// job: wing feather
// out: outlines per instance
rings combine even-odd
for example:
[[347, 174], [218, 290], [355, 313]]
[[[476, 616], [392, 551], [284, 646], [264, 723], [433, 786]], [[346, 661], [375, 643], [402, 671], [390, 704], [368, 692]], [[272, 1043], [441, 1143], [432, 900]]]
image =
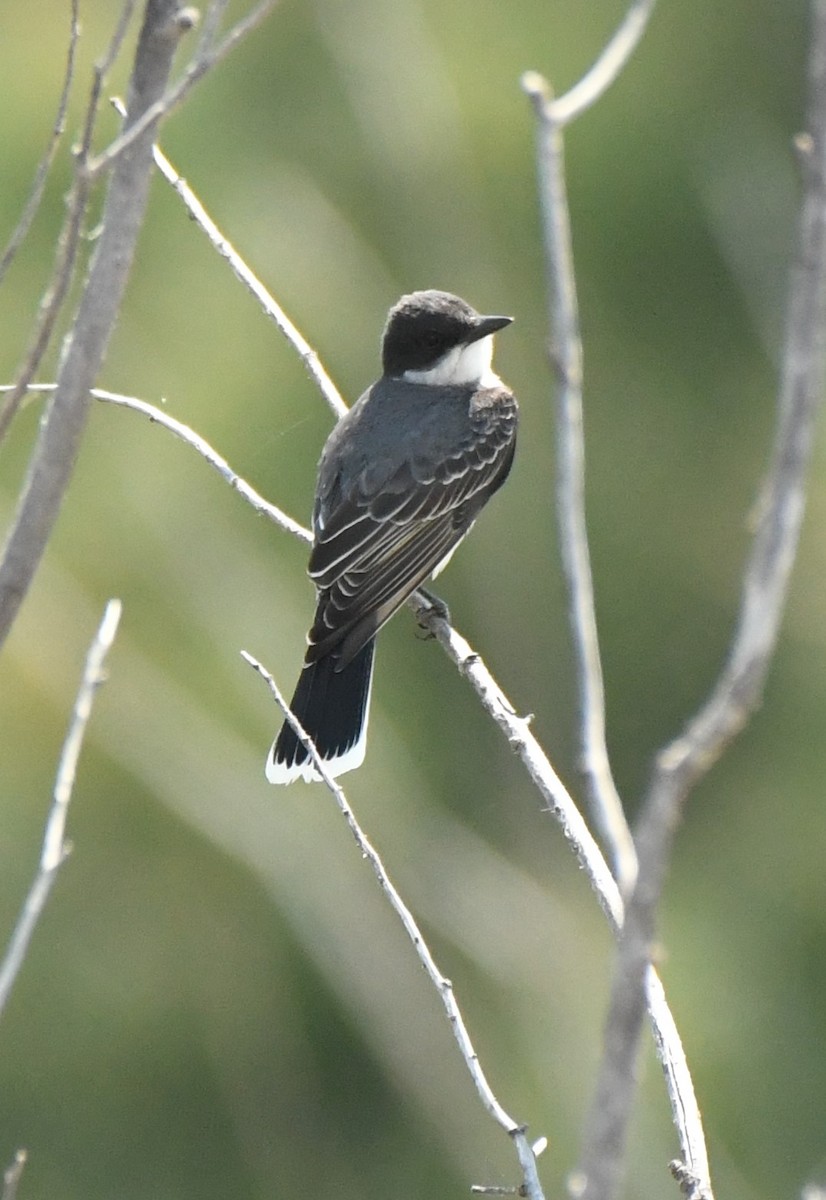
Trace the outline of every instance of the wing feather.
[[316, 618], [309, 635], [308, 660], [319, 658], [342, 643], [342, 668], [463, 538], [484, 503], [506, 477], [513, 456], [516, 419], [515, 403], [511, 409], [487, 412], [475, 426], [470, 423], [466, 435], [450, 455], [436, 461], [413, 452], [382, 477], [374, 461], [349, 482], [345, 495], [338, 479], [330, 492], [336, 502], [315, 513], [314, 521], [316, 537], [308, 568], [319, 594]]

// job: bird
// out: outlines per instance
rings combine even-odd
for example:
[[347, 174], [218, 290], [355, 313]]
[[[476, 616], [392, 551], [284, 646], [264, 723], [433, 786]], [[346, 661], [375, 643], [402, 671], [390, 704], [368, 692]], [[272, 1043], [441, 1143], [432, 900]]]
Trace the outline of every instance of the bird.
[[[312, 518], [313, 542], [307, 570], [317, 595], [314, 620], [307, 637], [306, 659], [289, 708], [314, 743], [328, 775], [335, 777], [361, 765], [365, 756], [376, 634], [412, 593], [443, 568], [485, 504], [506, 480], [514, 457], [518, 419], [517, 399], [492, 369], [493, 335], [513, 322], [512, 316], [482, 315], [453, 293], [430, 289], [405, 294], [389, 310], [381, 341], [382, 375], [332, 429], [320, 458]], [[266, 778], [276, 785], [322, 778], [309, 752], [286, 719], [266, 759]]]

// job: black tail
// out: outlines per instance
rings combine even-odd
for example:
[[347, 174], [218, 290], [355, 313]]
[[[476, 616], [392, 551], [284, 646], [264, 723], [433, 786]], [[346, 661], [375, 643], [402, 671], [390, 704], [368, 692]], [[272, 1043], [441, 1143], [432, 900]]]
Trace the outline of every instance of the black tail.
[[[335, 776], [360, 765], [364, 758], [374, 650], [372, 639], [342, 670], [335, 670], [339, 662], [333, 652], [303, 668], [290, 708], [314, 743], [330, 774]], [[286, 720], [267, 758], [266, 776], [271, 783], [289, 783], [299, 777], [308, 781], [320, 779], [306, 749]]]

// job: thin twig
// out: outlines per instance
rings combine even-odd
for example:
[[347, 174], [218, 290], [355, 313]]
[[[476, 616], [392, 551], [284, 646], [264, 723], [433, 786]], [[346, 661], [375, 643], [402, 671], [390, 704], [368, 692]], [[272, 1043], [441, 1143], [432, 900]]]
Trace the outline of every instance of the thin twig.
[[530, 719], [519, 715], [488, 669], [481, 657], [449, 622], [443, 619], [427, 600], [418, 595], [417, 616], [435, 636], [458, 669], [472, 684], [484, 707], [506, 736], [511, 747], [519, 756], [584, 872], [613, 930], [618, 932], [623, 920], [623, 904], [617, 885], [583, 817], [530, 728]]
[[[125, 151], [151, 127], [155, 125], [181, 104], [196, 83], [231, 51], [235, 45], [257, 26], [275, 6], [278, 0], [263, 0], [230, 30], [219, 45], [196, 55], [181, 79], [141, 113], [104, 151], [87, 162], [84, 173], [93, 180], [110, 168]], [[197, 20], [195, 10], [187, 8], [179, 10], [177, 17], [180, 32], [191, 29]]]
[[66, 115], [74, 73], [76, 50], [80, 30], [78, 8], [79, 0], [71, 0], [69, 45], [67, 51], [65, 73], [56, 115], [47, 149], [36, 170], [30, 193], [19, 220], [0, 259], [0, 283], [4, 277], [10, 265], [26, 237], [39, 208], [45, 189], [46, 182], [61, 139], [65, 131]]
[[270, 318], [293, 347], [333, 413], [338, 419], [347, 411], [347, 407], [334, 383], [321, 363], [317, 354], [248, 265], [218, 228], [184, 178], [180, 175], [157, 145], [154, 148], [154, 160], [163, 177], [169, 182], [198, 226], [206, 235], [213, 246], [228, 264], [236, 277], [254, 296], [265, 315]]
[[98, 389], [92, 389], [92, 395], [100, 401], [117, 406], [131, 409], [146, 416], [152, 422], [163, 426], [194, 449], [220, 474], [222, 478], [250, 504], [256, 512], [268, 518], [283, 529], [306, 542], [312, 542], [312, 532], [290, 517], [280, 508], [270, 503], [235, 472], [224, 458], [220, 455], [202, 438], [189, 427], [173, 418], [157, 407], [133, 397]]
[[[15, 518], [0, 561], [0, 645], [6, 638], [40, 561], [74, 469], [88, 415], [90, 391], [105, 355], [121, 304], [147, 202], [151, 172], [154, 125], [148, 121], [145, 130], [115, 162], [105, 202], [100, 235], [60, 367], [58, 384], [39, 432]], [[178, 40], [186, 26], [177, 0], [155, 0], [146, 7], [144, 22], [139, 35], [129, 89], [127, 127], [134, 126], [165, 92]], [[91, 178], [83, 168], [86, 155], [76, 171], [75, 192], [84, 198]], [[101, 80], [98, 72], [87, 112], [87, 129], [93, 126]], [[30, 360], [19, 384], [27, 384], [34, 372]], [[64, 295], [70, 271], [62, 271]]]
[[[58, 238], [52, 276], [39, 306], [34, 331], [14, 388], [10, 391], [0, 412], [0, 445], [4, 439], [25, 393], [45, 354], [73, 277], [90, 191], [89, 183], [81, 169], [89, 155], [99, 108], [101, 90], [108, 70], [122, 41], [134, 1], [127, 1], [103, 59], [94, 66], [90, 93], [85, 112], [82, 136], [75, 152], [76, 170], [67, 202], [66, 216]], [[0, 595], [0, 643], [2, 643], [3, 599]], [[8, 562], [8, 548], [3, 557], [3, 563]], [[0, 564], [0, 582], [4, 565]], [[13, 579], [15, 589], [19, 584]]]
[[57, 243], [52, 277], [39, 305], [33, 335], [14, 387], [10, 388], [0, 412], [0, 445], [5, 438], [31, 381], [46, 352], [73, 275], [89, 191], [79, 178], [73, 186], [67, 204], [67, 213]]
[[27, 1151], [21, 1148], [16, 1151], [14, 1159], [10, 1166], [4, 1171], [2, 1192], [0, 1196], [0, 1200], [16, 1200], [17, 1190], [27, 1159]]
[[549, 289], [549, 320], [553, 335], [553, 356], [559, 379], [557, 396], [557, 512], [560, 530], [560, 546], [569, 599], [569, 614], [576, 660], [579, 695], [580, 759], [587, 780], [590, 809], [610, 854], [623, 895], [630, 892], [636, 877], [636, 851], [612, 773], [606, 742], [605, 700], [585, 511], [585, 465], [582, 349], [565, 174], [563, 128], [555, 119], [546, 81], [532, 72], [521, 81], [533, 104], [537, 119], [539, 192], [543, 218], [543, 240]]
[[586, 775], [590, 807], [610, 854], [622, 893], [629, 894], [636, 877], [636, 851], [612, 773], [606, 744], [605, 702], [585, 513], [585, 459], [582, 390], [582, 350], [564, 163], [563, 126], [596, 101], [612, 83], [627, 62], [643, 34], [655, 0], [636, 0], [608, 45], [588, 73], [565, 96], [553, 101], [547, 81], [536, 72], [525, 73], [521, 84], [532, 101], [537, 116], [539, 189], [543, 215], [546, 266], [549, 282], [549, 320], [554, 333], [553, 355], [560, 381], [557, 399], [557, 504], [562, 558], [570, 600], [569, 605], [580, 695], [581, 762]]
[[[151, 423], [161, 425], [182, 441], [190, 445], [224, 480], [227, 484], [240, 494], [255, 511], [269, 519], [286, 531], [307, 542], [312, 542], [312, 532], [287, 515], [283, 510], [269, 502], [238, 474], [220, 454], [188, 426], [166, 413], [163, 409], [134, 397], [93, 387], [90, 394], [99, 401], [119, 407], [130, 409], [147, 417]], [[32, 383], [27, 390], [32, 393], [49, 393], [54, 391], [57, 385], [53, 383]], [[10, 390], [9, 385], [0, 385], [0, 394]]]
[[570, 598], [570, 612], [580, 688], [581, 759], [587, 777], [592, 811], [612, 856], [615, 872], [624, 895], [630, 891], [636, 876], [636, 852], [612, 773], [606, 743], [604, 687], [600, 657], [585, 512], [585, 461], [582, 392], [583, 377], [582, 350], [564, 162], [563, 127], [597, 101], [622, 71], [643, 35], [656, 0], [634, 0], [616, 32], [586, 75], [563, 96], [553, 100], [547, 81], [538, 72], [526, 72], [521, 84], [533, 103], [538, 123], [538, 168], [549, 291], [550, 324], [554, 332], [553, 356], [560, 379], [557, 407], [558, 416], [557, 501], [562, 556]]
[[569, 91], [552, 102], [552, 120], [561, 127], [569, 123], [598, 101], [623, 70], [643, 36], [657, 0], [634, 0], [617, 30], [589, 71]]
[[34, 930], [43, 910], [58, 872], [70, 849], [65, 836], [68, 809], [75, 781], [77, 766], [97, 687], [104, 679], [104, 663], [117, 631], [121, 613], [121, 601], [114, 599], [108, 602], [99, 628], [90, 646], [58, 767], [51, 808], [47, 820], [38, 871], [24, 904], [0, 967], [0, 1013], [1, 1015], [25, 958]]
[[124, 0], [118, 20], [109, 43], [104, 53], [95, 65], [94, 72], [97, 90], [95, 100], [96, 106], [102, 92], [103, 86], [109, 73], [114, 65], [120, 52], [135, 10], [137, 0]]
[[242, 656], [265, 681], [284, 716], [309, 754], [315, 768], [335, 800], [363, 857], [368, 861], [387, 899], [399, 918], [428, 976], [440, 997], [454, 1036], [482, 1103], [489, 1115], [513, 1138], [523, 1172], [524, 1194], [534, 1200], [544, 1200], [536, 1169], [534, 1155], [523, 1126], [513, 1120], [503, 1108], [493, 1092], [482, 1068], [454, 993], [453, 984], [440, 971], [419, 926], [391, 880], [378, 853], [362, 829], [342, 789], [329, 774], [311, 739], [293, 714], [270, 673], [246, 651], [241, 651]]
[[202, 21], [197, 54], [199, 58], [204, 57], [210, 52], [217, 37], [222, 18], [228, 6], [229, 0], [212, 0]]
[[791, 272], [786, 336], [779, 389], [777, 423], [768, 471], [761, 495], [760, 518], [744, 576], [738, 618], [727, 660], [709, 697], [682, 734], [658, 753], [637, 829], [638, 881], [630, 898], [613, 981], [602, 1062], [582, 1154], [583, 1194], [588, 1200], [609, 1200], [618, 1192], [628, 1122], [635, 1090], [635, 1065], [644, 1012], [643, 984], [655, 940], [656, 916], [674, 836], [687, 795], [743, 727], [760, 701], [777, 640], [805, 506], [805, 484], [812, 451], [815, 420], [824, 389], [824, 330], [826, 326], [826, 0], [813, 0], [811, 45], [808, 70], [807, 133], [799, 141], [805, 148], [803, 193], [795, 259]]
[[[631, 6], [623, 23], [592, 69], [566, 96], [553, 101], [547, 82], [537, 73], [528, 73], [522, 83], [534, 106], [538, 123], [538, 165], [550, 294], [551, 326], [554, 331], [554, 357], [560, 380], [558, 403], [558, 507], [563, 563], [568, 585], [580, 691], [582, 760], [588, 778], [590, 802], [603, 837], [612, 854], [616, 875], [624, 894], [629, 894], [637, 877], [636, 853], [610, 768], [606, 742], [604, 690], [598, 642], [585, 513], [583, 412], [582, 407], [582, 351], [564, 163], [563, 126], [599, 98], [624, 66], [642, 36], [654, 4], [644, 1]], [[682, 1045], [657, 974], [648, 964], [639, 978], [641, 995], [643, 978], [658, 1051], [665, 1072], [672, 1113], [682, 1147], [685, 1177], [695, 1180], [694, 1199], [711, 1196], [708, 1161], [702, 1122]], [[574, 1185], [586, 1184], [581, 1172]]]
[[[519, 716], [489, 671], [481, 657], [453, 627], [432, 610], [428, 614], [426, 602], [417, 615], [426, 623], [462, 674], [470, 681], [485, 709], [505, 734], [511, 746], [520, 757], [586, 875], [614, 933], [620, 934], [624, 919], [622, 898], [613, 876], [577, 807], [530, 730], [528, 720]], [[675, 1126], [686, 1166], [701, 1183], [692, 1200], [711, 1200], [707, 1154], [700, 1111], [678, 1030], [668, 1005], [661, 981], [654, 967], [649, 965], [645, 979], [647, 1003], [657, 1051], [664, 1073]]]
[[[159, 171], [180, 198], [192, 219], [207, 237], [213, 247], [228, 264], [238, 280], [251, 292], [264, 314], [273, 321], [281, 333], [293, 347], [333, 413], [338, 419], [346, 413], [347, 407], [338, 390], [316, 353], [265, 286], [221, 231], [188, 183], [179, 173], [158, 145], [153, 148], [154, 161]], [[121, 102], [116, 97], [112, 103], [122, 115], [126, 113]]]

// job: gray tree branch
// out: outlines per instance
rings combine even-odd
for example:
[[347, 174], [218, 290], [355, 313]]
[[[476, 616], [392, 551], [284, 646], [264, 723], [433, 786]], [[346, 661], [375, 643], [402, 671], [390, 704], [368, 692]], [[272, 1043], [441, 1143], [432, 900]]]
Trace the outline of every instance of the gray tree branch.
[[565, 94], [552, 102], [552, 118], [560, 127], [572, 121], [597, 102], [623, 71], [642, 38], [657, 0], [633, 0], [629, 7], [623, 20], [589, 71]]
[[[206, 35], [201, 38], [198, 51], [181, 79], [174, 85], [159, 95], [126, 124], [121, 134], [99, 155], [88, 160], [85, 169], [88, 178], [93, 179], [111, 167], [113, 163], [139, 139], [143, 140], [145, 134], [182, 102], [196, 83], [229, 53], [237, 43], [260, 23], [274, 7], [278, 0], [263, 0], [231, 29], [218, 45], [213, 45], [219, 19], [227, 0], [214, 0], [205, 20]], [[191, 29], [197, 21], [197, 10], [189, 7], [179, 9], [178, 20], [180, 31]]]
[[561, 553], [569, 600], [568, 605], [576, 661], [579, 696], [580, 762], [586, 778], [590, 810], [613, 861], [614, 872], [623, 892], [627, 894], [633, 886], [637, 869], [635, 848], [611, 770], [606, 740], [605, 701], [585, 512], [585, 457], [583, 403], [583, 360], [564, 163], [563, 127], [555, 118], [548, 85], [536, 72], [523, 76], [523, 87], [532, 101], [537, 116], [538, 136], [537, 166], [549, 292], [549, 319], [552, 332], [551, 356], [558, 378], [556, 406], [557, 424], [557, 510]]
[[[81, 138], [75, 154], [76, 168], [68, 198], [66, 215], [57, 242], [53, 269], [50, 281], [40, 302], [32, 336], [15, 384], [8, 394], [0, 411], [0, 444], [4, 439], [28, 387], [48, 347], [72, 280], [79, 250], [82, 229], [90, 196], [89, 182], [80, 168], [90, 153], [103, 85], [125, 35], [136, 0], [126, 0], [105, 54], [94, 66], [89, 99], [87, 103]], [[73, 65], [74, 53], [72, 49], [69, 62]], [[72, 37], [77, 37], [73, 28]]]
[[71, 0], [69, 41], [64, 78], [55, 118], [46, 152], [37, 167], [29, 195], [20, 218], [0, 258], [0, 283], [4, 277], [11, 263], [27, 235], [42, 200], [48, 175], [65, 128], [66, 115], [74, 73], [76, 51], [80, 28], [79, 23], [79, 0]]
[[[160, 408], [134, 397], [93, 387], [90, 394], [96, 400], [118, 407], [127, 408], [147, 417], [150, 422], [164, 427], [178, 438], [192, 446], [211, 467], [259, 513], [266, 516], [286, 531], [307, 542], [312, 542], [312, 532], [286, 514], [283, 510], [269, 502], [238, 474], [216, 450], [191, 428], [180, 422]], [[31, 383], [27, 390], [31, 393], [52, 394], [58, 385], [52, 383]], [[0, 385], [0, 394], [12, 391], [11, 385]]]
[[174, 190], [197, 225], [207, 237], [213, 247], [228, 264], [238, 280], [249, 290], [266, 316], [270, 318], [293, 347], [333, 413], [338, 419], [347, 411], [347, 407], [334, 383], [314, 350], [274, 298], [214, 222], [195, 193], [159, 147], [155, 145], [154, 152], [155, 163], [164, 178]]
[[826, 0], [812, 0], [805, 133], [797, 139], [803, 165], [803, 190], [795, 257], [791, 271], [786, 334], [779, 389], [776, 430], [760, 506], [760, 519], [745, 572], [737, 622], [727, 661], [709, 697], [683, 733], [658, 753], [636, 831], [639, 868], [637, 883], [629, 901], [619, 947], [605, 1032], [603, 1056], [582, 1152], [581, 1165], [584, 1200], [610, 1200], [619, 1193], [628, 1123], [635, 1093], [635, 1067], [644, 1012], [644, 984], [655, 940], [656, 916], [675, 833], [687, 795], [743, 727], [761, 699], [768, 669], [775, 649], [804, 511], [807, 472], [812, 450], [814, 427], [824, 388], [824, 341], [826, 326]]
[[[101, 235], [92, 261], [73, 327], [62, 357], [56, 389], [41, 428], [15, 518], [0, 561], [0, 646], [10, 629], [44, 551], [72, 473], [88, 415], [91, 388], [103, 360], [124, 293], [145, 208], [151, 171], [154, 126], [149, 128], [118, 160], [112, 174], [104, 209]], [[135, 58], [129, 92], [130, 123], [139, 119], [164, 92], [179, 38], [179, 0], [148, 0]], [[92, 98], [87, 126], [93, 125], [96, 97]], [[77, 188], [84, 191], [82, 164], [79, 168]]]
[[545, 1200], [538, 1176], [534, 1151], [527, 1137], [525, 1128], [508, 1115], [493, 1092], [482, 1067], [454, 993], [452, 982], [443, 975], [417, 922], [390, 878], [379, 855], [360, 825], [342, 788], [329, 773], [314, 744], [290, 709], [271, 674], [252, 656], [242, 650], [242, 656], [264, 680], [281, 711], [308, 752], [323, 781], [333, 796], [364, 859], [368, 861], [388, 901], [400, 920], [431, 982], [439, 995], [456, 1042], [484, 1107], [491, 1117], [513, 1140], [523, 1172], [523, 1183], [518, 1192], [532, 1200]]
[[624, 895], [633, 888], [637, 867], [634, 844], [611, 770], [606, 740], [605, 701], [585, 512], [585, 453], [583, 407], [583, 358], [564, 159], [564, 126], [594, 104], [622, 72], [643, 36], [656, 0], [634, 0], [618, 28], [586, 75], [563, 96], [553, 99], [548, 81], [535, 70], [525, 73], [522, 87], [531, 100], [537, 117], [537, 166], [549, 295], [549, 322], [552, 333], [551, 356], [560, 382], [557, 392], [557, 510], [563, 568], [567, 586], [580, 701], [580, 757], [588, 788], [588, 800], [597, 827], [612, 857], [614, 872]]
[[0, 1200], [16, 1200], [18, 1186], [27, 1160], [27, 1153], [25, 1149], [18, 1149], [11, 1164], [5, 1170], [3, 1176], [3, 1187], [0, 1193]]
[[[0, 966], [0, 1016], [3, 1011], [23, 963], [37, 923], [42, 913], [58, 872], [70, 850], [65, 835], [67, 816], [75, 781], [77, 766], [96, 691], [103, 679], [105, 659], [116, 635], [121, 613], [120, 600], [109, 600], [101, 622], [89, 649], [57, 771], [52, 803], [47, 820], [38, 870], [19, 916]], [[18, 1164], [21, 1171], [25, 1158]], [[9, 1186], [8, 1172], [5, 1183]]]

